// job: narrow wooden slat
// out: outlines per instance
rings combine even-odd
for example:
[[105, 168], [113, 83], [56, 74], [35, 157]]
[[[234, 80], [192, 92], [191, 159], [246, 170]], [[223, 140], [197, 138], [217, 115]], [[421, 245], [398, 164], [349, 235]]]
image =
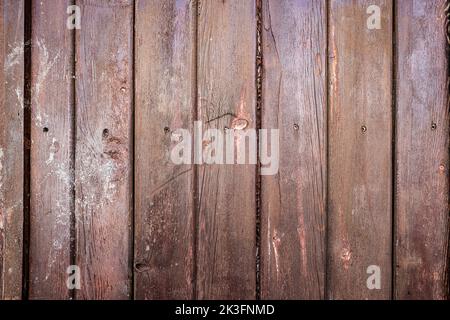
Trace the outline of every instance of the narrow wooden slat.
[[23, 206], [23, 173], [24, 155], [23, 151], [24, 113], [23, 93], [24, 85], [24, 2], [16, 0], [2, 0], [0, 4], [0, 300], [7, 299], [20, 299], [22, 294], [22, 246]]
[[140, 299], [193, 299], [194, 238], [193, 217], [193, 166], [189, 164], [175, 165], [169, 157], [176, 141], [172, 141], [177, 129], [185, 129], [192, 132], [194, 103], [195, 99], [195, 23], [196, 2], [187, 0], [175, 1], [160, 0], [156, 1], [138, 0], [136, 6], [136, 110], [135, 114], [136, 132], [135, 188], [136, 196], [135, 237], [135, 298]]
[[[250, 299], [255, 297], [256, 278], [255, 265], [255, 227], [256, 223], [255, 186], [255, 165], [201, 165], [198, 170], [198, 208], [197, 297], [201, 299]], [[256, 100], [255, 77], [256, 29], [255, 1], [242, 1], [238, 0], [224, 1], [200, 1], [198, 31], [198, 118], [202, 121], [204, 132], [209, 128], [217, 128], [224, 133], [227, 127], [233, 129], [247, 129], [256, 128], [255, 108]], [[205, 140], [203, 146], [209, 143]]]
[[76, 37], [76, 69], [77, 73], [76, 86], [77, 123], [76, 162], [76, 263], [81, 269], [82, 288], [76, 295], [76, 299], [128, 299], [130, 295], [131, 272], [130, 268], [132, 208], [132, 100], [133, 84], [132, 79], [133, 1], [81, 0], [76, 3], [81, 7], [82, 25]]
[[448, 74], [448, 64], [446, 49], [445, 10], [446, 0], [398, 0], [396, 14], [397, 22], [397, 83], [396, 98], [397, 102], [396, 123], [396, 191], [395, 204], [396, 208], [395, 249], [396, 268], [395, 273], [395, 299], [446, 299], [448, 292], [448, 269], [447, 258], [449, 225], [448, 216], [449, 187], [448, 183], [449, 161], [448, 149], [449, 145]]
[[[333, 299], [389, 299], [391, 290], [392, 212], [392, 64], [392, 0], [340, 0], [330, 2], [329, 41], [329, 93], [330, 97], [329, 122], [329, 181], [328, 258], [328, 298]], [[380, 7], [381, 29], [368, 29], [367, 20], [372, 14], [367, 14], [368, 8], [373, 5]], [[381, 289], [368, 289], [367, 281], [376, 267], [380, 268]], [[377, 284], [373, 277], [371, 284]]]
[[67, 276], [66, 271], [70, 264], [70, 240], [71, 214], [73, 210], [73, 144], [71, 140], [73, 127], [72, 82], [73, 63], [72, 32], [66, 28], [66, 10], [71, 1], [50, 0], [41, 2], [37, 1], [33, 2], [32, 13], [32, 41], [31, 110], [31, 169], [30, 230], [30, 270], [29, 299], [69, 299], [69, 291], [66, 285]]
[[280, 161], [278, 175], [262, 177], [262, 283], [261, 287], [262, 298], [273, 299], [324, 299], [325, 272], [326, 182], [326, 105], [327, 101], [326, 86], [326, 1], [308, 0], [293, 0], [285, 1], [263, 0], [263, 44], [264, 70], [262, 128], [280, 128]]

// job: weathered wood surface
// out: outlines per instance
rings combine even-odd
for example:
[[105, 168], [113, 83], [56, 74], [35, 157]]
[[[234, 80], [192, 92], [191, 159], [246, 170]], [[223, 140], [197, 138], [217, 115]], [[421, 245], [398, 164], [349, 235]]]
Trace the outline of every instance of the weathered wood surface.
[[321, 0], [291, 1], [263, 0], [263, 59], [264, 70], [262, 128], [275, 128], [280, 130], [279, 175], [262, 177], [262, 257], [261, 294], [263, 299], [324, 299], [326, 246], [325, 240], [326, 230], [326, 188], [327, 184], [326, 155], [326, 120], [327, 108], [326, 65], [327, 61], [326, 50], [326, 2]]
[[[329, 168], [328, 235], [328, 299], [389, 299], [391, 294], [392, 208], [392, 70], [392, 1], [384, 0], [369, 0], [349, 1], [343, 0], [330, 2], [329, 31]], [[367, 8], [373, 4], [381, 8], [381, 29], [369, 30], [367, 26]], [[372, 265], [381, 268], [381, 289], [369, 290], [366, 284], [368, 278], [367, 269]]]
[[24, 121], [24, 102], [23, 98], [24, 86], [24, 2], [17, 0], [2, 0], [0, 4], [0, 299], [20, 299], [22, 295], [22, 243], [23, 209], [24, 149], [23, 139]]
[[71, 296], [66, 284], [67, 275], [66, 270], [71, 265], [70, 254], [71, 216], [73, 212], [73, 144], [72, 138], [73, 126], [73, 92], [72, 88], [73, 60], [73, 33], [66, 28], [66, 9], [70, 1], [51, 0], [51, 1], [34, 1], [32, 9], [32, 46], [31, 50], [32, 68], [31, 79], [31, 157], [30, 240], [29, 299], [66, 299]]
[[133, 64], [133, 1], [82, 0], [76, 2], [81, 8], [82, 26], [76, 37], [76, 133], [77, 137], [76, 146], [76, 263], [81, 269], [82, 286], [80, 291], [76, 292], [76, 299], [127, 299], [131, 297], [132, 215], [132, 128]]
[[446, 53], [445, 11], [446, 0], [398, 0], [396, 14], [397, 22], [397, 71], [396, 100], [397, 104], [396, 121], [396, 146], [395, 163], [396, 167], [395, 196], [395, 299], [445, 299], [448, 294], [448, 267], [449, 191], [448, 179], [449, 165], [449, 155], [448, 64]]
[[[446, 35], [448, 0], [225, 0], [48, 0], [44, 1], [2, 0], [0, 10], [0, 299], [193, 299], [390, 299], [448, 299], [449, 273], [449, 168], [448, 51]], [[201, 120], [204, 129], [252, 134], [248, 128], [280, 129], [280, 159], [278, 175], [259, 177], [259, 165], [173, 164], [173, 147], [185, 139], [178, 129], [186, 129], [195, 138], [194, 120]], [[74, 4], [81, 7], [81, 31], [66, 28], [68, 6]], [[68, 266], [75, 264], [81, 268], [81, 289], [72, 291], [66, 286]], [[381, 288], [368, 288], [368, 267], [380, 267]], [[206, 157], [218, 141], [204, 136], [197, 141]], [[381, 28], [369, 29], [367, 23], [376, 12], [375, 4], [381, 9]], [[245, 138], [232, 138], [237, 145]]]
[[[256, 165], [200, 165], [198, 169], [198, 206], [197, 299], [255, 299], [256, 275], [256, 261], [255, 234], [256, 218], [255, 181]], [[225, 132], [226, 128], [239, 129], [255, 128], [256, 91], [255, 86], [256, 20], [255, 1], [218, 1], [208, 0], [199, 2], [198, 19], [198, 118], [203, 124], [203, 130], [214, 128]], [[207, 146], [212, 142], [204, 140], [202, 144], [207, 152]]]
[[193, 299], [194, 245], [194, 205], [193, 190], [194, 175], [193, 164], [175, 165], [169, 157], [175, 144], [181, 142], [177, 138], [177, 129], [186, 129], [192, 133], [196, 91], [195, 70], [196, 61], [195, 48], [196, 2], [187, 0], [180, 1], [166, 0], [151, 1], [137, 0], [136, 7], [136, 93], [135, 130], [136, 141], [135, 180], [136, 204], [135, 225], [135, 299]]

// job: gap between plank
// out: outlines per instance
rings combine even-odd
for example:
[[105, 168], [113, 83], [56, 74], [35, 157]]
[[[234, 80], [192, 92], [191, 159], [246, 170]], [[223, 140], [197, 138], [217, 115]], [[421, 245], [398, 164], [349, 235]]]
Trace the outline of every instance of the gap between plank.
[[[445, 28], [444, 32], [446, 33], [447, 44], [446, 48], [447, 52], [447, 113], [450, 109], [450, 0], [445, 1], [445, 13], [446, 17], [445, 22]], [[447, 261], [446, 268], [447, 272], [444, 274], [447, 278], [447, 300], [450, 299], [450, 241], [450, 225], [449, 225], [447, 245]], [[450, 210], [448, 219], [450, 223]]]
[[135, 156], [136, 152], [135, 148], [136, 144], [135, 142], [136, 138], [135, 122], [136, 110], [136, 59], [136, 4], [137, 0], [133, 0], [132, 17], [132, 28], [131, 32], [132, 42], [132, 85], [131, 118], [131, 154], [132, 152], [131, 159], [132, 170], [131, 177], [131, 189], [132, 193], [131, 198], [131, 206], [130, 225], [129, 256], [128, 254], [129, 262], [129, 294], [130, 300], [134, 300], [135, 294], [135, 280], [134, 276], [135, 254], [135, 214], [136, 210], [135, 195]]
[[323, 297], [326, 301], [328, 298], [328, 283], [329, 257], [328, 259], [329, 249], [328, 241], [329, 229], [328, 227], [329, 223], [329, 177], [328, 167], [329, 161], [329, 119], [330, 94], [329, 85], [330, 87], [329, 59], [330, 55], [329, 48], [330, 12], [330, 4], [329, 0], [325, 0], [326, 30], [326, 68], [325, 72], [326, 94], [326, 138], [326, 180], [325, 203], [325, 211], [326, 215], [325, 220], [325, 257], [324, 288]]
[[[192, 237], [193, 255], [192, 259], [193, 263], [192, 270], [192, 298], [197, 301], [198, 298], [197, 283], [198, 268], [197, 263], [198, 241], [199, 230], [198, 225], [200, 208], [199, 207], [199, 193], [198, 188], [199, 184], [198, 171], [198, 164], [192, 164], [193, 173], [191, 190], [192, 196], [192, 215], [193, 213], [192, 222], [192, 229], [193, 233]], [[199, 18], [198, 18], [200, 10], [199, 8], [200, 4], [199, 0], [193, 0], [192, 5], [193, 27], [192, 34], [193, 40], [192, 51], [192, 69], [191, 73], [192, 77], [191, 81], [192, 87], [191, 96], [192, 94], [192, 122], [198, 121], [198, 45], [198, 28]], [[192, 145], [192, 155], [195, 155], [194, 145]]]
[[396, 158], [396, 117], [397, 81], [397, 49], [396, 45], [397, 41], [397, 29], [396, 25], [397, 17], [396, 10], [397, 12], [396, 0], [393, 0], [392, 5], [392, 81], [392, 111], [391, 115], [392, 127], [391, 155], [392, 159], [391, 170], [392, 170], [391, 177], [392, 181], [391, 215], [391, 239], [392, 237], [391, 247], [391, 300], [395, 300], [396, 294], [396, 273], [397, 269], [396, 264], [396, 221], [396, 175], [397, 171]]
[[24, 154], [23, 173], [23, 231], [22, 281], [22, 300], [28, 300], [29, 296], [29, 259], [30, 237], [30, 200], [31, 154], [30, 150], [31, 146], [31, 81], [32, 59], [32, 45], [31, 41], [32, 35], [32, 0], [24, 0], [24, 67], [24, 88], [23, 92], [24, 98], [23, 123], [23, 150]]
[[[76, 29], [70, 30], [70, 36], [72, 41], [71, 46], [71, 76], [72, 74], [70, 95], [71, 105], [72, 134], [71, 141], [71, 161], [70, 165], [71, 181], [70, 191], [71, 193], [70, 216], [70, 265], [76, 265], [76, 259], [77, 261], [76, 252], [76, 215], [75, 211], [76, 205], [75, 173], [76, 163], [76, 148], [77, 126], [77, 118], [76, 95]], [[75, 300], [76, 298], [76, 290], [70, 290], [69, 295], [70, 299]], [[77, 5], [77, 1], [73, 0], [70, 4]]]
[[[261, 189], [262, 185], [261, 176], [260, 145], [260, 141], [259, 134], [256, 134], [257, 162], [256, 167], [255, 192], [256, 208], [255, 233], [256, 255], [256, 269], [255, 300], [261, 300], [261, 217]], [[262, 0], [256, 0], [256, 54], [255, 58], [256, 66], [255, 64], [256, 72], [255, 77], [256, 87], [256, 129], [258, 133], [262, 127], [262, 81], [263, 63], [262, 40], [262, 30], [263, 26], [262, 15]]]

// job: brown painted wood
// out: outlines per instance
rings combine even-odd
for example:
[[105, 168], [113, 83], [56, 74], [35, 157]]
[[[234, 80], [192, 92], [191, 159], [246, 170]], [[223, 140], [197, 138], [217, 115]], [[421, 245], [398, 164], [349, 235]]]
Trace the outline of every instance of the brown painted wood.
[[71, 1], [50, 0], [52, 1], [34, 1], [32, 9], [32, 64], [31, 87], [31, 189], [30, 210], [29, 299], [66, 299], [70, 297], [66, 282], [67, 276], [66, 271], [70, 264], [70, 239], [71, 217], [73, 210], [73, 143], [72, 139], [73, 121], [72, 89], [73, 57], [73, 32], [66, 27], [66, 10]]
[[136, 7], [136, 108], [135, 114], [136, 132], [135, 188], [136, 196], [135, 237], [135, 299], [193, 299], [194, 243], [193, 166], [189, 164], [175, 165], [169, 157], [176, 142], [177, 129], [186, 129], [192, 133], [193, 119], [193, 111], [195, 107], [195, 44], [196, 2], [187, 0], [177, 1], [159, 0], [155, 1], [137, 0]]
[[24, 101], [23, 97], [24, 81], [24, 2], [15, 0], [5, 0], [0, 2], [0, 300], [20, 299], [22, 295], [22, 250], [23, 202], [24, 146], [23, 142], [24, 120]]
[[449, 165], [448, 151], [449, 143], [448, 76], [448, 61], [446, 55], [446, 33], [444, 28], [446, 17], [444, 12], [446, 0], [398, 0], [396, 14], [397, 22], [397, 67], [396, 157], [396, 189], [395, 204], [396, 208], [395, 249], [396, 266], [395, 275], [395, 299], [445, 299], [448, 294], [448, 267], [447, 260], [449, 221], [448, 211], [449, 191], [448, 179]]
[[[201, 299], [250, 299], [255, 297], [256, 273], [255, 227], [256, 223], [255, 179], [256, 165], [201, 165], [198, 169], [198, 210], [197, 297]], [[255, 112], [256, 97], [255, 80], [256, 24], [255, 1], [210, 1], [200, 1], [199, 10], [198, 39], [198, 119], [202, 121], [205, 132], [209, 128], [216, 128], [225, 132], [226, 127], [233, 129], [254, 128], [256, 123]], [[203, 147], [210, 142], [204, 140]]]
[[131, 268], [132, 188], [132, 141], [133, 51], [133, 1], [82, 0], [76, 3], [81, 7], [82, 19], [82, 26], [76, 37], [76, 69], [77, 73], [76, 86], [77, 117], [76, 170], [76, 263], [81, 269], [82, 289], [76, 293], [76, 299], [129, 299], [131, 294]]
[[326, 223], [326, 183], [327, 179], [326, 160], [326, 125], [327, 103], [326, 68], [327, 59], [326, 52], [326, 2], [321, 0], [283, 1], [263, 0], [263, 44], [264, 70], [262, 128], [280, 128], [280, 162], [278, 175], [262, 177], [262, 266], [261, 285], [262, 299], [324, 299], [326, 245], [325, 241]]
[[[328, 250], [328, 298], [333, 299], [389, 299], [391, 291], [392, 209], [392, 68], [392, 1], [384, 0], [367, 0], [349, 1], [343, 0], [330, 2], [329, 41], [329, 97], [330, 101], [329, 116], [329, 189]], [[365, 12], [370, 5], [378, 5], [381, 10], [381, 30], [368, 30], [367, 19], [371, 16]], [[381, 290], [369, 290], [366, 284], [369, 277], [367, 270], [370, 265], [381, 267]]]

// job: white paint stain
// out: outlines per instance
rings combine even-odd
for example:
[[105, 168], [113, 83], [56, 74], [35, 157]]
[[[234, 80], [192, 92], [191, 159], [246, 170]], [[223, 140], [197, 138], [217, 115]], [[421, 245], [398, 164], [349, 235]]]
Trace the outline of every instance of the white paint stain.
[[50, 146], [50, 152], [49, 157], [46, 161], [46, 164], [49, 165], [54, 162], [55, 155], [58, 150], [57, 149], [57, 140], [54, 138], [53, 137], [51, 148]]
[[23, 59], [24, 47], [23, 42], [19, 42], [10, 52], [7, 56], [5, 61], [4, 70], [5, 72], [16, 65], [20, 64], [20, 63]]
[[21, 88], [16, 88], [15, 91], [19, 104], [21, 109], [24, 109], [24, 104], [23, 93]]
[[[4, 198], [3, 197], [3, 163], [4, 153], [3, 148], [0, 148], [0, 207], [3, 207]], [[0, 222], [1, 224], [1, 220]]]
[[37, 44], [39, 55], [39, 71], [37, 75], [37, 80], [35, 86], [35, 93], [37, 98], [40, 93], [41, 86], [44, 85], [47, 76], [49, 72], [53, 67], [59, 59], [61, 54], [60, 49], [53, 58], [51, 58], [47, 49], [44, 43], [38, 40]]
[[41, 128], [42, 127], [46, 126], [49, 122], [49, 118], [47, 114], [43, 114], [38, 110], [35, 115], [34, 118], [34, 122], [36, 126]]
[[279, 247], [281, 243], [281, 240], [278, 236], [276, 230], [274, 230], [274, 235], [272, 239], [272, 244], [274, 252], [275, 264], [277, 276], [277, 280], [278, 278], [280, 273], [279, 258]]

